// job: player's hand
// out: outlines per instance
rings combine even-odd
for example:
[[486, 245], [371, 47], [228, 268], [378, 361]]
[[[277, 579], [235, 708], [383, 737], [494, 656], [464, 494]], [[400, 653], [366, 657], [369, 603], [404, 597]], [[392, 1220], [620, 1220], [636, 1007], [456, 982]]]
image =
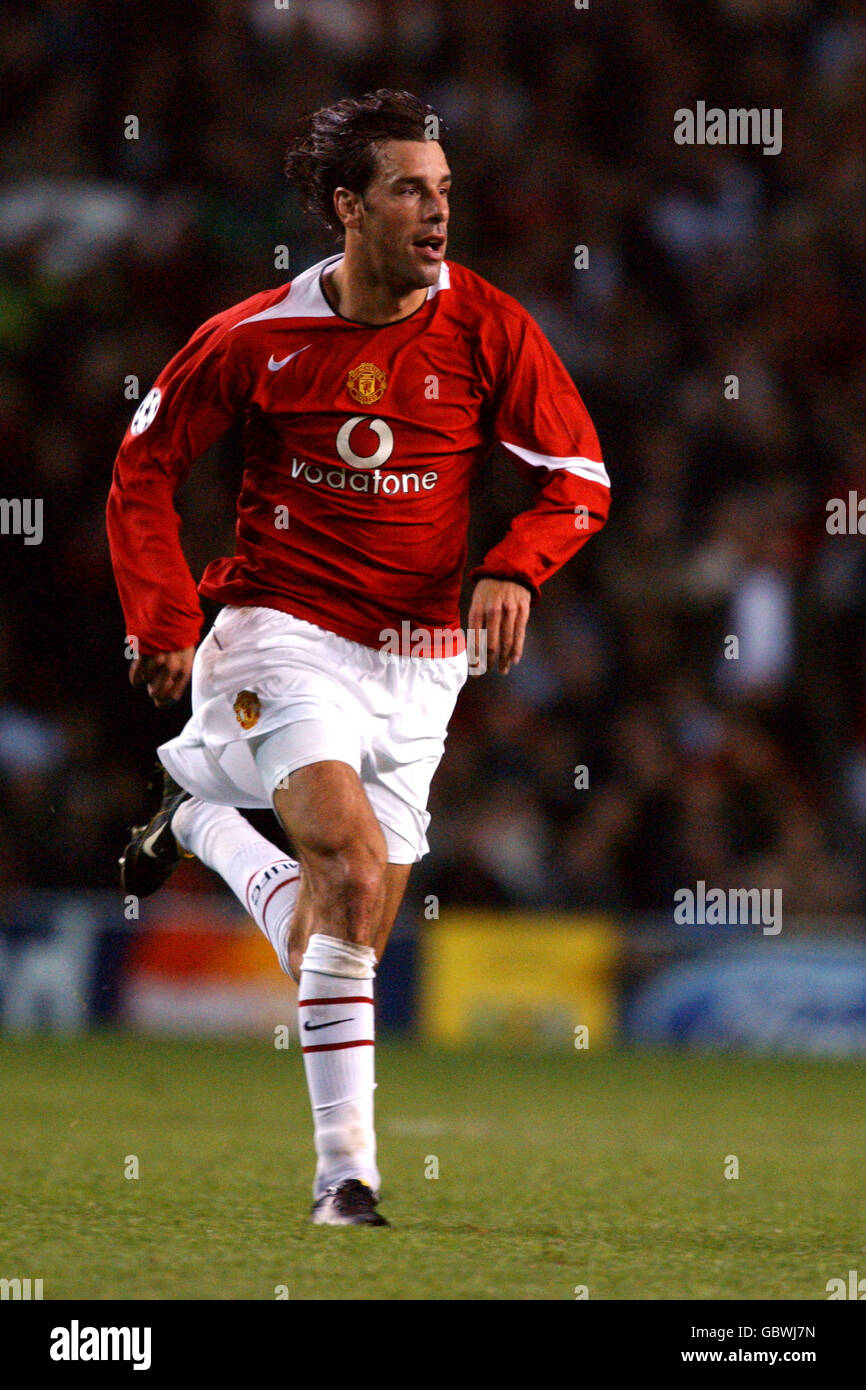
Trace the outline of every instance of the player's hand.
[[139, 688], [146, 687], [148, 694], [158, 709], [169, 706], [181, 698], [190, 680], [195, 649], [191, 646], [177, 651], [160, 653], [140, 657], [133, 661], [130, 668], [129, 678], [132, 685]]
[[474, 670], [470, 664], [470, 674], [479, 675], [495, 665], [501, 674], [506, 674], [521, 658], [531, 601], [529, 591], [521, 584], [506, 580], [483, 578], [475, 585], [468, 618], [468, 629], [475, 634], [475, 652], [480, 656], [484, 656], [486, 640], [486, 661], [480, 660]]

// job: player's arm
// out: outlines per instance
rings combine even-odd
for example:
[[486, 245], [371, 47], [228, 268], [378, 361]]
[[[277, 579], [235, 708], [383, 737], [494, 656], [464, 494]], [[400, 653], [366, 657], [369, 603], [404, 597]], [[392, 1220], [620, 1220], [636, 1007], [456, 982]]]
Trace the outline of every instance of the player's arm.
[[200, 328], [184, 349], [169, 362], [134, 415], [118, 452], [106, 513], [107, 531], [115, 576], [125, 620], [127, 650], [132, 658], [130, 681], [144, 688], [159, 707], [180, 698], [188, 683], [203, 618], [195, 586], [180, 543], [180, 518], [174, 506], [174, 495], [194, 463], [230, 426], [239, 409], [237, 372], [228, 355], [227, 326], [220, 315]]
[[611, 491], [596, 433], [586, 408], [564, 367], [534, 321], [526, 314], [500, 354], [500, 375], [505, 381], [495, 400], [494, 431], [518, 472], [535, 490], [534, 504], [514, 517], [504, 539], [491, 549], [469, 577], [475, 582], [468, 623], [470, 630], [487, 632], [487, 664], [505, 674], [521, 656], [530, 609], [540, 598], [540, 586], [567, 562], [606, 522]]

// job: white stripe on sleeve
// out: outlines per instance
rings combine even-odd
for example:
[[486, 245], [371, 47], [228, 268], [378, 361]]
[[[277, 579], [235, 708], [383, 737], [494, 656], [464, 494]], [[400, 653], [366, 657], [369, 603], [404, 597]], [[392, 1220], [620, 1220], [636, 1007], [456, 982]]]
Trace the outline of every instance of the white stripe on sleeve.
[[610, 480], [603, 463], [583, 457], [559, 457], [540, 454], [501, 439], [501, 444], [532, 466], [553, 469], [564, 469], [569, 472], [610, 488]]

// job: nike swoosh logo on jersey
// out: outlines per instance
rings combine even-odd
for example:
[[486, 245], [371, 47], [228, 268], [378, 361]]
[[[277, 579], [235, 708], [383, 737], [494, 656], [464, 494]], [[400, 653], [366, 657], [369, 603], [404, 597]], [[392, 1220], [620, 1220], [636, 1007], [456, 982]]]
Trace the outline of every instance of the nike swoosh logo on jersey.
[[268, 364], [269, 371], [275, 372], [279, 370], [295, 357], [313, 345], [309, 344], [302, 348], [280, 360], [275, 359], [271, 354]]
[[319, 1024], [313, 1024], [306, 1021], [303, 1026], [305, 1031], [314, 1031], [332, 1026], [336, 1026], [341, 1023], [346, 1023], [354, 1020], [351, 1018], [340, 1020], [336, 1020]]

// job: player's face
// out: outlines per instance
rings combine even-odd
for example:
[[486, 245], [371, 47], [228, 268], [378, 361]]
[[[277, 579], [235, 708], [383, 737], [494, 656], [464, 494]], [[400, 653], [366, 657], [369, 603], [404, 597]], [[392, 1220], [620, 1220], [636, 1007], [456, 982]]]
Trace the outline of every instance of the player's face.
[[380, 150], [376, 174], [366, 190], [358, 209], [358, 232], [371, 273], [378, 279], [401, 291], [428, 287], [436, 282], [446, 248], [451, 176], [441, 145], [434, 141], [387, 141]]

